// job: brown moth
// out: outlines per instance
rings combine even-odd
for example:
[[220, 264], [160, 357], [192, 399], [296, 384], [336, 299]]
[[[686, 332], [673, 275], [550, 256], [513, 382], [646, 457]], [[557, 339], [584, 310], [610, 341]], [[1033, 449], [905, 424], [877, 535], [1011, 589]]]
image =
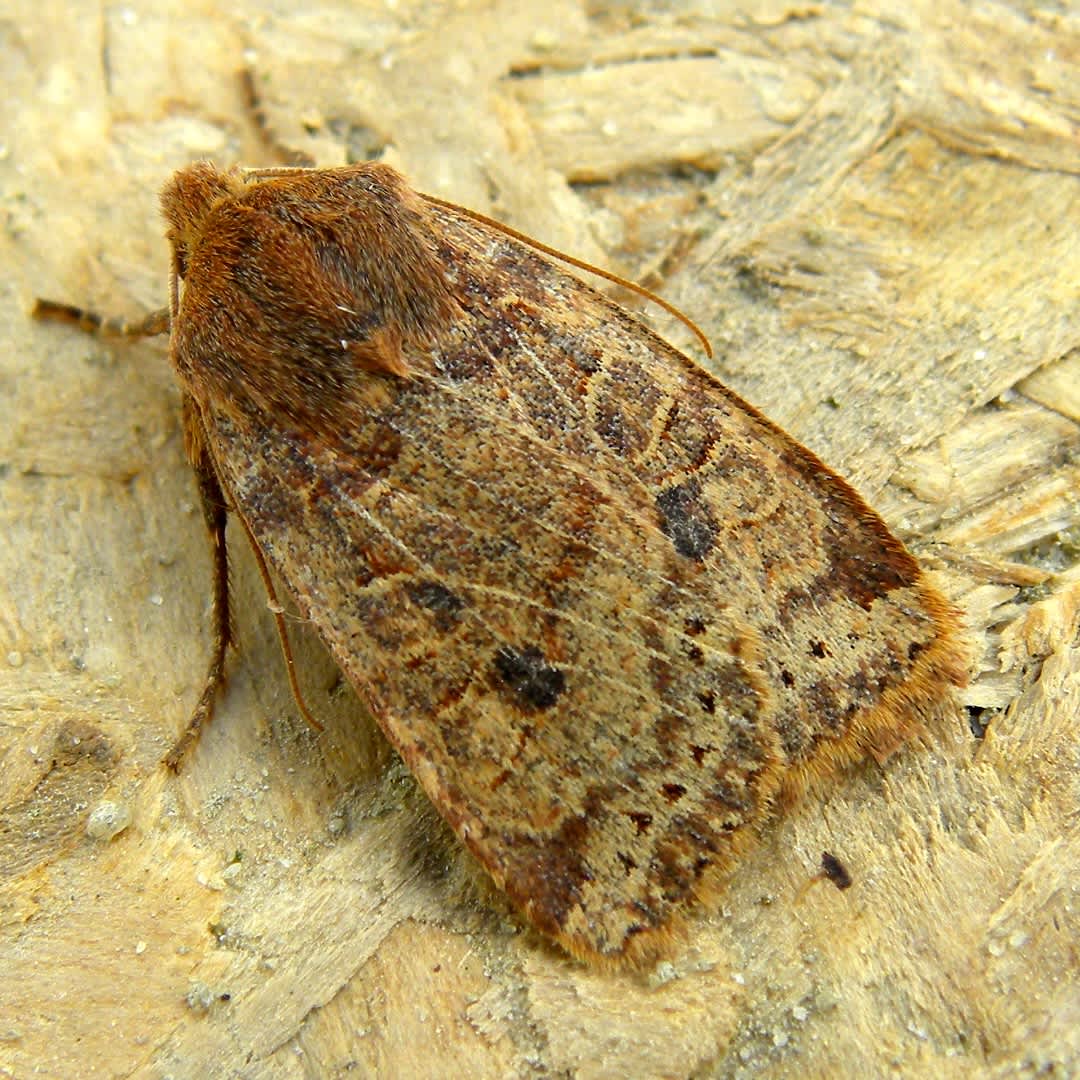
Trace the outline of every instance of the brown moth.
[[[837, 767], [870, 754], [881, 760], [942, 710], [967, 670], [954, 612], [926, 582], [916, 561], [856, 493], [808, 450], [621, 308], [495, 223], [413, 191], [396, 171], [372, 162], [338, 169], [222, 171], [204, 162], [179, 171], [161, 195], [174, 266], [170, 314], [146, 319], [142, 332], [171, 329], [170, 355], [182, 389], [187, 450], [199, 475], [217, 558], [217, 650], [190, 737], [209, 713], [221, 676], [228, 626], [223, 507], [237, 512], [259, 556], [276, 572], [444, 818], [526, 919], [576, 957], [613, 967], [643, 965], [665, 952], [689, 902], [708, 898], [773, 809]], [[40, 314], [91, 317], [43, 303]]]

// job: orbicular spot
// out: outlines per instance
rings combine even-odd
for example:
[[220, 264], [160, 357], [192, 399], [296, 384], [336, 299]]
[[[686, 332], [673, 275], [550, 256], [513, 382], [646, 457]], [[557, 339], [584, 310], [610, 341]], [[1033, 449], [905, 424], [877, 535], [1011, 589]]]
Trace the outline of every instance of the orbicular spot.
[[661, 786], [661, 792], [666, 800], [670, 803], [676, 802], [686, 794], [686, 789], [682, 785], [674, 783], [667, 783]]
[[781, 680], [785, 686], [789, 688], [793, 687], [795, 683], [795, 679], [791, 672], [784, 668], [781, 672]]
[[718, 528], [709, 508], [700, 499], [700, 485], [695, 479], [661, 492], [656, 499], [656, 505], [660, 518], [661, 529], [671, 540], [677, 552], [687, 558], [701, 560], [710, 552], [715, 544]]
[[710, 715], [714, 715], [716, 708], [716, 697], [714, 692], [710, 690], [698, 694], [699, 701], [704, 711]]
[[407, 593], [412, 602], [430, 612], [438, 629], [446, 633], [457, 625], [460, 613], [467, 605], [460, 596], [438, 581], [428, 579], [410, 583], [406, 588]]
[[811, 643], [810, 652], [815, 658], [824, 658], [830, 654], [824, 642], [820, 641], [815, 641]]
[[554, 705], [565, 689], [566, 682], [564, 672], [549, 663], [538, 648], [531, 646], [519, 651], [505, 645], [496, 651], [494, 663], [494, 672], [497, 682], [512, 694], [517, 703], [521, 706], [539, 710], [547, 709]]
[[653, 820], [652, 815], [646, 812], [629, 812], [627, 815], [635, 826], [637, 835], [643, 835], [648, 832]]

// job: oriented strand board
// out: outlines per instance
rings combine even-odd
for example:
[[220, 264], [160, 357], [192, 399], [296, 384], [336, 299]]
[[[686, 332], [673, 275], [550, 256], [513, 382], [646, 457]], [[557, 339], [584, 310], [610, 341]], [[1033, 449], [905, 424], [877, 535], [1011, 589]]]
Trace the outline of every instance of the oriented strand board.
[[[1080, 26], [1065, 14], [966, 3], [765, 5], [486, 2], [309, 5], [242, 0], [226, 18], [209, 2], [53, 6], [16, 0], [0, 24], [0, 69], [6, 105], [0, 139], [0, 336], [0, 871], [0, 1076], [480, 1076], [1010, 1076], [1080, 1072], [1080, 856], [1075, 809], [1080, 793], [1080, 653], [1078, 649], [1080, 257]], [[208, 647], [209, 560], [162, 344], [109, 344], [28, 322], [32, 297], [49, 294], [131, 314], [163, 303], [168, 271], [155, 194], [171, 170], [197, 157], [267, 162], [235, 74], [250, 64], [279, 138], [329, 164], [379, 153], [423, 189], [469, 205], [575, 254], [646, 281], [684, 308], [714, 340], [716, 372], [858, 485], [965, 608], [979, 657], [966, 715], [884, 765], [857, 768], [772, 828], [738, 871], [717, 910], [696, 920], [687, 951], [646, 979], [582, 970], [523, 930], [453, 842], [309, 632], [293, 627], [305, 695], [326, 729], [316, 735], [298, 720], [256, 572], [234, 533], [238, 649], [215, 723], [181, 777], [164, 776], [157, 763], [197, 698]], [[87, 834], [88, 816], [105, 802], [131, 813], [131, 825], [111, 840]], [[855, 880], [847, 892], [815, 879], [824, 849], [841, 858]], [[683, 327], [646, 312], [676, 342], [693, 348]]]

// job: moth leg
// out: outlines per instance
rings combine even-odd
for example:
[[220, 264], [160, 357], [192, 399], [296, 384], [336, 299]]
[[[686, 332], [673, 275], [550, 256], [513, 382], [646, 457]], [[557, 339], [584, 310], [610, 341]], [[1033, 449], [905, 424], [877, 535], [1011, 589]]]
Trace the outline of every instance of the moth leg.
[[246, 66], [240, 73], [241, 86], [246, 106], [263, 145], [275, 157], [287, 166], [309, 168], [315, 165], [314, 160], [306, 153], [287, 146], [274, 129], [265, 111], [252, 69]]
[[[212, 717], [214, 706], [225, 681], [225, 655], [232, 638], [228, 574], [228, 558], [226, 542], [227, 508], [223, 491], [211, 463], [199, 446], [198, 440], [188, 435], [197, 456], [193, 462], [197, 477], [204, 518], [212, 543], [214, 585], [212, 613], [213, 631], [213, 646], [202, 693], [185, 730], [164, 758], [164, 763], [171, 771], [178, 771]], [[185, 400], [185, 430], [189, 433], [192, 411], [189, 402]]]
[[274, 617], [292, 695], [302, 717], [315, 731], [323, 731], [323, 725], [312, 715], [307, 706], [300, 687], [282, 608], [278, 600], [272, 577], [262, 552], [242, 514], [237, 514], [247, 534], [268, 598], [270, 609]]
[[119, 317], [106, 317], [92, 310], [65, 303], [37, 298], [31, 313], [32, 317], [41, 321], [54, 321], [76, 326], [84, 332], [99, 336], [120, 336], [133, 338], [155, 336], [168, 332], [170, 327], [170, 313], [166, 307], [149, 313], [140, 319], [132, 321]]

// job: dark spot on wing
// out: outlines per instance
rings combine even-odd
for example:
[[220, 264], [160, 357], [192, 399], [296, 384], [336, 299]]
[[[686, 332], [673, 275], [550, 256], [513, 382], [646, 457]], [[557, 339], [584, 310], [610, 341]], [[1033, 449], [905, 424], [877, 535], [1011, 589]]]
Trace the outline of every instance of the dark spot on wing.
[[564, 691], [566, 682], [564, 672], [548, 663], [543, 654], [534, 645], [520, 651], [504, 646], [496, 651], [494, 663], [494, 672], [497, 683], [512, 694], [518, 705], [541, 710], [552, 707]]
[[677, 552], [687, 558], [701, 561], [712, 549], [716, 540], [718, 528], [710, 510], [700, 499], [700, 484], [692, 480], [661, 492], [656, 499], [656, 505], [660, 518], [661, 529], [671, 540]]
[[434, 617], [434, 621], [439, 630], [446, 632], [454, 628], [459, 620], [459, 614], [466, 605], [461, 597], [445, 586], [435, 580], [422, 580], [406, 586], [407, 592], [413, 603], [431, 612]]

